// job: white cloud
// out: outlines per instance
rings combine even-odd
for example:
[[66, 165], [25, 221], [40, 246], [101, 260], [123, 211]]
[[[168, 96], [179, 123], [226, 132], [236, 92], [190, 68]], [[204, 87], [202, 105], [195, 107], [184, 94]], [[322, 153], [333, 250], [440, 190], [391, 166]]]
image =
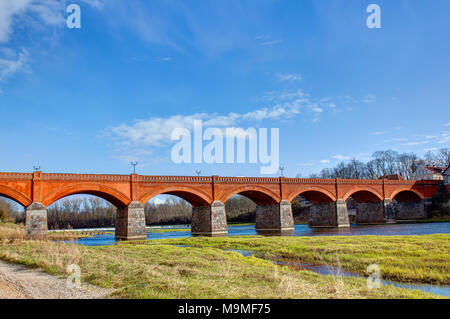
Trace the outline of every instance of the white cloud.
[[348, 156], [346, 156], [339, 154], [332, 157], [339, 160], [348, 160], [351, 158]]
[[443, 144], [449, 142], [450, 140], [450, 132], [443, 132], [441, 135], [441, 137], [439, 141], [438, 142], [439, 144]]
[[330, 163], [330, 160], [321, 160], [320, 163], [325, 164]]
[[428, 144], [431, 141], [414, 141], [416, 142], [412, 142], [404, 143], [403, 145], [411, 146], [418, 145]]
[[376, 99], [374, 95], [370, 94], [368, 94], [368, 96], [367, 94], [365, 98], [364, 96], [363, 102], [366, 103], [371, 103], [375, 102], [375, 98]]
[[280, 82], [289, 81], [293, 82], [296, 81], [302, 81], [303, 79], [302, 75], [300, 74], [278, 74], [277, 73], [278, 79]]
[[28, 5], [31, 3], [31, 0], [2, 0], [0, 3], [0, 42], [7, 42], [10, 36], [13, 31], [12, 27], [13, 21], [15, 15], [23, 13]]
[[[0, 43], [8, 43], [10, 38], [14, 36], [14, 28], [18, 26], [26, 32], [32, 29], [40, 33], [45, 32], [47, 27], [58, 27], [63, 28], [65, 25], [64, 11], [66, 1], [54, 0], [0, 0]], [[26, 48], [22, 48], [20, 52], [5, 46], [0, 49], [0, 81], [25, 68], [30, 55]], [[104, 0], [79, 0], [99, 9], [102, 5]], [[29, 33], [28, 37], [33, 37]]]
[[172, 60], [172, 57], [168, 56], [166, 57], [157, 57], [157, 60], [161, 62], [168, 62]]
[[450, 123], [448, 123], [444, 126], [450, 126]]
[[276, 44], [283, 42], [282, 40], [266, 40], [268, 41], [264, 41], [259, 44], [262, 46], [266, 46], [271, 47], [275, 45]]
[[91, 6], [98, 9], [102, 9], [104, 6], [104, 0], [78, 0], [78, 2], [83, 2], [90, 5]]
[[275, 45], [276, 44], [283, 42], [282, 40], [278, 39], [274, 39], [269, 36], [264, 36], [260, 35], [255, 38], [260, 45], [263, 46], [271, 47]]
[[0, 80], [3, 80], [8, 77], [22, 69], [26, 66], [26, 63], [29, 57], [28, 53], [24, 48], [18, 55], [15, 59], [1, 59], [0, 57]]
[[379, 136], [380, 135], [384, 134], [384, 132], [380, 131], [376, 131], [378, 132], [372, 132], [371, 135]]

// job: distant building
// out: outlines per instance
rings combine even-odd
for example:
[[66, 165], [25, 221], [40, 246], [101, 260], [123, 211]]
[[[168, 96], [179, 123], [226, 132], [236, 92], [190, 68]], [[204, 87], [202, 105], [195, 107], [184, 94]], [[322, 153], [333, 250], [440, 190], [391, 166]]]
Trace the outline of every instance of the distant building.
[[401, 175], [397, 174], [394, 174], [390, 175], [385, 175], [378, 178], [380, 180], [384, 179], [389, 180], [403, 180], [403, 177]]
[[444, 167], [423, 166], [418, 168], [412, 177], [413, 180], [443, 180], [443, 172], [447, 169]]
[[450, 190], [450, 164], [444, 171], [442, 174], [445, 186], [445, 187], [449, 192]]

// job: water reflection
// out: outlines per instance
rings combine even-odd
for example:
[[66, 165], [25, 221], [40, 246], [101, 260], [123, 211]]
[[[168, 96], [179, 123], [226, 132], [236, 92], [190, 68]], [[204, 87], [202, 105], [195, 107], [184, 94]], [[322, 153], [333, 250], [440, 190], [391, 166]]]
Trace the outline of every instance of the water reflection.
[[[278, 265], [283, 265], [288, 266], [297, 270], [308, 270], [322, 275], [345, 276], [365, 278], [361, 275], [356, 273], [346, 271], [333, 266], [327, 265], [317, 265], [305, 264], [291, 261], [281, 260], [275, 260], [274, 263]], [[446, 297], [450, 297], [450, 286], [441, 286], [429, 284], [409, 283], [405, 283], [397, 282], [386, 280], [381, 280], [381, 283], [386, 286], [393, 286], [406, 289], [419, 290], [424, 292], [431, 293], [437, 295]]]
[[[419, 224], [399, 224], [377, 225], [353, 225], [349, 228], [311, 228], [307, 225], [295, 225], [295, 229], [287, 233], [269, 233], [265, 232], [259, 233], [256, 230], [254, 225], [246, 225], [238, 226], [230, 225], [228, 228], [228, 236], [244, 236], [253, 235], [276, 236], [346, 236], [369, 235], [381, 235], [385, 236], [400, 235], [419, 235], [441, 233], [450, 233], [450, 223], [423, 223]], [[147, 240], [171, 238], [182, 238], [191, 237], [190, 229], [190, 225], [178, 225], [174, 226], [165, 226], [149, 228], [147, 234]], [[87, 238], [83, 238], [75, 241], [76, 244], [82, 244], [88, 246], [111, 245], [117, 243], [113, 234], [105, 234]]]

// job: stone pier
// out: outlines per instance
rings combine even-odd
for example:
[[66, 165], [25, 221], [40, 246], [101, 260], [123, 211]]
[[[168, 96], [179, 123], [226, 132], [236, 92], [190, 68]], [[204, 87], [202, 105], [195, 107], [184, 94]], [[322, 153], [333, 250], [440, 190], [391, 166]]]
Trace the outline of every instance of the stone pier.
[[401, 202], [397, 202], [395, 206], [395, 210], [396, 220], [418, 220], [427, 218], [427, 212], [425, 208], [425, 201], [421, 200], [422, 201], [408, 202], [405, 201]]
[[262, 232], [290, 232], [294, 230], [294, 226], [291, 202], [283, 200], [280, 203], [267, 205], [262, 206], [258, 205], [256, 211], [256, 230]]
[[146, 239], [146, 231], [145, 212], [143, 204], [135, 201], [131, 203], [127, 206], [121, 207], [117, 209], [116, 222], [116, 239], [123, 240], [131, 240]]
[[387, 198], [383, 201], [384, 210], [384, 214], [385, 220], [387, 224], [392, 224], [396, 223], [396, 212], [395, 205], [391, 199]]
[[350, 226], [347, 208], [346, 202], [339, 198], [336, 202], [331, 203], [313, 204], [310, 208], [309, 227], [348, 227]]
[[199, 206], [194, 206], [192, 209], [192, 214], [191, 233], [194, 235], [213, 236], [217, 236], [228, 235], [227, 226], [225, 206], [222, 202], [218, 201], [214, 201], [211, 205]]
[[26, 235], [28, 239], [43, 239], [47, 238], [48, 229], [47, 218], [47, 207], [40, 203], [35, 202], [26, 208]]
[[382, 201], [378, 202], [373, 202], [357, 203], [356, 209], [355, 224], [386, 224], [385, 213], [385, 207]]

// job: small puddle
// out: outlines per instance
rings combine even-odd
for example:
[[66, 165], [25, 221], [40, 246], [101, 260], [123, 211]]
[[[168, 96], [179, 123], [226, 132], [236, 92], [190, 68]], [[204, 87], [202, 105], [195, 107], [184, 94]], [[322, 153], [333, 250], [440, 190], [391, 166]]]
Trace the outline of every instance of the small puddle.
[[[283, 260], [271, 260], [276, 264], [282, 266], [288, 266], [296, 270], [308, 270], [321, 275], [334, 275], [332, 276], [342, 275], [347, 277], [351, 277], [366, 278], [366, 277], [356, 273], [346, 271], [333, 266], [327, 265], [316, 265], [306, 264], [295, 262]], [[394, 286], [400, 288], [410, 289], [414, 290], [418, 290], [436, 295], [447, 297], [450, 297], [450, 286], [442, 286], [430, 284], [410, 283], [404, 283], [387, 280], [381, 280], [381, 283], [386, 286]]]
[[255, 252], [246, 250], [224, 250], [226, 251], [235, 252], [240, 254], [245, 257], [248, 257], [255, 254]]

